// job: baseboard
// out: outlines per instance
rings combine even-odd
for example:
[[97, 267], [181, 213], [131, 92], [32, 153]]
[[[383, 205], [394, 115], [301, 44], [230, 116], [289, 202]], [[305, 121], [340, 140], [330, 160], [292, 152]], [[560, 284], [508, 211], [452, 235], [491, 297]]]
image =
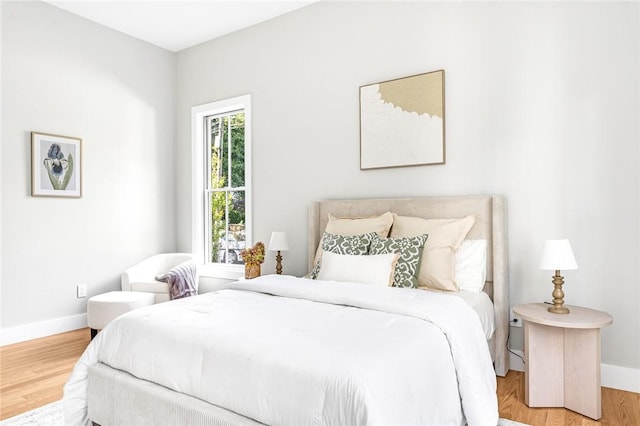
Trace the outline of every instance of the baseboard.
[[[601, 364], [601, 386], [636, 393], [640, 393], [640, 369], [636, 369], [605, 364]], [[524, 357], [523, 351], [511, 349], [509, 354], [510, 358], [510, 369], [517, 371], [524, 371], [524, 362], [520, 357]]]
[[601, 364], [601, 386], [632, 392], [640, 394], [640, 369], [636, 369], [605, 364]]
[[3, 328], [0, 331], [0, 346], [12, 344], [35, 339], [61, 333], [75, 330], [87, 327], [87, 315], [85, 313], [27, 324], [13, 327]]

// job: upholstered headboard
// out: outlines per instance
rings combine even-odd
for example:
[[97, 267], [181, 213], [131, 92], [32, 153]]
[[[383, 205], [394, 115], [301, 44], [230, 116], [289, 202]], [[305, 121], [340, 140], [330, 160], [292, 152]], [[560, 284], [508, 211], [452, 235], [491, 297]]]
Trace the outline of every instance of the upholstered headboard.
[[500, 195], [472, 195], [470, 196], [374, 199], [332, 200], [313, 202], [309, 210], [308, 261], [311, 270], [316, 250], [331, 213], [337, 217], [363, 217], [379, 215], [388, 211], [404, 216], [411, 216], [425, 218], [458, 218], [470, 215], [475, 215], [475, 223], [467, 235], [467, 239], [487, 239], [487, 276], [484, 290], [493, 300], [496, 325], [496, 330], [490, 343], [496, 374], [503, 376], [509, 371], [509, 360], [507, 348], [507, 341], [509, 326], [509, 307], [508, 268], [505, 203]]

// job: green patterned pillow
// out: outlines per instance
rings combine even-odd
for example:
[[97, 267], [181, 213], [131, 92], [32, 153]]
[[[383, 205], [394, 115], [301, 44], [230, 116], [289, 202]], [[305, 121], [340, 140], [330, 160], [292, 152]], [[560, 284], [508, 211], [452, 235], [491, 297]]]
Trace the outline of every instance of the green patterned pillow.
[[429, 235], [425, 234], [424, 235], [413, 237], [389, 238], [381, 238], [375, 235], [371, 244], [370, 251], [370, 255], [392, 253], [398, 253], [400, 256], [398, 260], [394, 274], [394, 287], [409, 287], [413, 288], [417, 287], [417, 282], [420, 262], [424, 246]]
[[[369, 249], [373, 238], [378, 235], [374, 232], [356, 235], [342, 235], [332, 234], [325, 231], [323, 234], [320, 245], [322, 251], [329, 251], [336, 254], [347, 255], [365, 255], [369, 254]], [[316, 260], [314, 267], [311, 273], [311, 278], [316, 280], [321, 264], [321, 257]]]

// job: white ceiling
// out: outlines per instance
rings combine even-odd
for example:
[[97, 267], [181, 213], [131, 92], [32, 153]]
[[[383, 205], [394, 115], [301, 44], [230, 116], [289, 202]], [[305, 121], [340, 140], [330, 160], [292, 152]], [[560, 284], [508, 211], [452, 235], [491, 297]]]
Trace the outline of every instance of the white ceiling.
[[318, 0], [127, 0], [43, 0], [47, 3], [134, 37], [175, 52], [289, 12], [312, 3]]

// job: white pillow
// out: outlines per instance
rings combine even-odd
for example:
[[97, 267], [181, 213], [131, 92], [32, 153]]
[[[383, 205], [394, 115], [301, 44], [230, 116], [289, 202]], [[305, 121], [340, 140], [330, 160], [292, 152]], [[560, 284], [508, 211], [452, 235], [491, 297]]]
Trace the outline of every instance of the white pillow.
[[343, 255], [326, 251], [322, 253], [319, 273], [317, 279], [322, 280], [352, 282], [385, 286], [393, 285], [395, 267], [399, 255], [396, 253], [391, 253], [376, 255]]
[[455, 277], [454, 279], [460, 290], [478, 293], [482, 292], [486, 278], [486, 262], [487, 240], [483, 239], [477, 239], [475, 240], [464, 240], [458, 248], [455, 257]]

